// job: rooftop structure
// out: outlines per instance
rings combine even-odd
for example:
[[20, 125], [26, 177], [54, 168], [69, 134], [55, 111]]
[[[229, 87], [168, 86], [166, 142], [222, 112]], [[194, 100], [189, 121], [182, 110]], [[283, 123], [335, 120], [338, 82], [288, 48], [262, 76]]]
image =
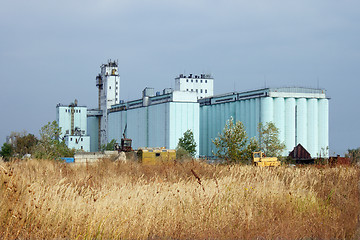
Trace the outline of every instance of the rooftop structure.
[[195, 75], [191, 74], [187, 76], [183, 74], [180, 74], [179, 76], [175, 78], [175, 89], [176, 91], [189, 92], [196, 92], [197, 98], [199, 99], [207, 97], [213, 96], [213, 82], [214, 80], [210, 74], [205, 74]]

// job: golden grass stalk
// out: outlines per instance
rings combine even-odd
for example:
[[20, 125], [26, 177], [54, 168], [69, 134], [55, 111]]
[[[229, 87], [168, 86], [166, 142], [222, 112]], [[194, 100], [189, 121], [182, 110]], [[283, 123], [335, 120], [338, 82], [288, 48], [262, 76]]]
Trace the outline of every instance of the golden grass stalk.
[[143, 166], [137, 163], [116, 163], [106, 160], [90, 165], [73, 165], [50, 161], [29, 160], [20, 162], [2, 163], [0, 170], [0, 239], [48, 239], [59, 238], [82, 239], [144, 239], [151, 238], [202, 239], [206, 238], [229, 239], [254, 239], [258, 238], [271, 239], [347, 239], [356, 237], [359, 211], [359, 169], [355, 167], [344, 167], [317, 169], [313, 167], [301, 168], [263, 168], [235, 165], [230, 166], [212, 165], [196, 162], [154, 166]]

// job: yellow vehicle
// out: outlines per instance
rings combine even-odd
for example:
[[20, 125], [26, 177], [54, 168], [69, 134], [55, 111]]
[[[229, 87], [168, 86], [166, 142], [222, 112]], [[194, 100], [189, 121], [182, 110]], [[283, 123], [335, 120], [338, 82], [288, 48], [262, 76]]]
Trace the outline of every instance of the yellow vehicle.
[[176, 161], [176, 150], [171, 149], [159, 148], [142, 148], [138, 149], [137, 154], [138, 160], [144, 164], [151, 165], [155, 165], [161, 163], [170, 163], [174, 162], [175, 159]]
[[266, 157], [264, 153], [262, 152], [253, 152], [253, 163], [255, 166], [266, 167], [271, 167], [280, 166], [281, 164], [281, 162], [276, 158], [278, 157]]

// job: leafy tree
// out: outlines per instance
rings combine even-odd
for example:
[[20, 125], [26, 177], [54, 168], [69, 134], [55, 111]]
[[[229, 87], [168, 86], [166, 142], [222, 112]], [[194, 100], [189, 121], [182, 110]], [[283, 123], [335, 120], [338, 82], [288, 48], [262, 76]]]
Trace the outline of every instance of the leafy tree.
[[179, 138], [179, 140], [177, 150], [181, 150], [180, 148], [184, 149], [184, 150], [190, 154], [190, 156], [195, 157], [196, 151], [196, 144], [192, 130], [188, 129], [185, 133], [184, 131], [183, 137]]
[[252, 152], [258, 150], [258, 143], [256, 139], [252, 138], [249, 140], [243, 124], [240, 120], [234, 123], [232, 116], [227, 122], [224, 128], [222, 134], [213, 140], [213, 142], [218, 150], [212, 154], [229, 162], [238, 162], [247, 163], [252, 157]]
[[9, 161], [10, 157], [12, 157], [13, 153], [13, 148], [11, 144], [9, 143], [4, 143], [2, 147], [1, 148], [0, 154], [4, 159], [5, 161]]
[[66, 145], [64, 141], [60, 141], [59, 138], [61, 134], [61, 129], [58, 125], [56, 121], [52, 121], [54, 122], [50, 122], [41, 128], [40, 133], [40, 139], [38, 143], [34, 148], [33, 155], [35, 158], [42, 159], [58, 159], [61, 157], [72, 157], [76, 151], [73, 149], [69, 149]]
[[113, 138], [110, 142], [105, 145], [104, 143], [101, 147], [101, 151], [103, 152], [104, 151], [111, 151], [115, 149], [116, 140], [114, 139]]
[[192, 157], [183, 147], [177, 146], [176, 151], [176, 159], [183, 160], [187, 159], [191, 159]]
[[286, 146], [283, 142], [280, 142], [279, 135], [279, 130], [275, 125], [273, 122], [268, 122], [264, 125], [263, 123], [259, 123], [258, 127], [260, 144], [260, 150], [264, 152], [266, 156], [271, 157], [276, 157], [281, 156], [281, 153], [285, 150]]
[[21, 157], [27, 154], [31, 154], [34, 146], [37, 144], [38, 140], [33, 134], [28, 134], [25, 133], [17, 135], [16, 140], [13, 145], [14, 147], [14, 154], [19, 156], [20, 157]]
[[348, 149], [346, 155], [345, 153], [345, 157], [350, 158], [352, 162], [352, 163], [356, 163], [360, 161], [360, 146], [359, 148], [353, 149]]

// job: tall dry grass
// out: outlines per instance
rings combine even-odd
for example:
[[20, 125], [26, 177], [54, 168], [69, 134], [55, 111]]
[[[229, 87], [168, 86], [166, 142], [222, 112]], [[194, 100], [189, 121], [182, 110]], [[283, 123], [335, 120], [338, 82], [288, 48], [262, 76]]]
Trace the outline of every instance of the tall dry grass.
[[74, 165], [48, 161], [27, 160], [27, 161], [0, 164], [0, 239], [41, 239], [64, 238], [69, 239], [155, 239], [202, 239], [206, 238], [221, 239], [346, 239], [358, 237], [359, 193], [359, 169], [355, 167], [318, 168], [258, 168], [250, 166], [224, 166], [193, 162], [158, 166], [145, 166], [135, 163], [116, 163], [105, 160], [97, 164], [89, 165]]

